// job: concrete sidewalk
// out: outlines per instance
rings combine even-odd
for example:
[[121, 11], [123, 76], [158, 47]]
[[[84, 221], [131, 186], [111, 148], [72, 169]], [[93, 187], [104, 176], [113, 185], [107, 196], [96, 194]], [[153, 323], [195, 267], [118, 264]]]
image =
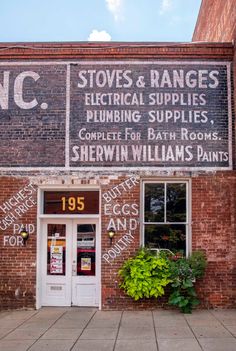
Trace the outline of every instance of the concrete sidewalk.
[[50, 308], [41, 308], [37, 311], [16, 311], [0, 313], [0, 351], [99, 351], [201, 351], [236, 351], [236, 310], [195, 311], [190, 315], [185, 315], [178, 312], [162, 310], [148, 311], [100, 311], [90, 308]]

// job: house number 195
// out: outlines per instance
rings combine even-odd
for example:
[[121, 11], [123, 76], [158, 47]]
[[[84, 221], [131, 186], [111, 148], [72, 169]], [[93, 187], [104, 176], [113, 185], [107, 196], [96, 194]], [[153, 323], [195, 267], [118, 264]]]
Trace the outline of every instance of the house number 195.
[[85, 197], [73, 197], [65, 198], [67, 197], [63, 197], [61, 198], [62, 206], [62, 210], [63, 212], [69, 210], [69, 211], [73, 211], [77, 210], [79, 211], [83, 211], [85, 207], [84, 198]]

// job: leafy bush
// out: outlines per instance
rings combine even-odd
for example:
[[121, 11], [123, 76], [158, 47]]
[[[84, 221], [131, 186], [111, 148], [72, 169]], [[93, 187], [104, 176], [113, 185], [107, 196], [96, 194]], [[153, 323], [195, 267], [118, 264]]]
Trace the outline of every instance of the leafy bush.
[[188, 258], [182, 258], [175, 261], [172, 261], [170, 266], [171, 276], [172, 283], [171, 284], [172, 292], [169, 298], [169, 304], [176, 306], [180, 308], [182, 312], [187, 313], [191, 313], [193, 308], [199, 304], [199, 300], [197, 299], [197, 295], [195, 289], [194, 284], [197, 278], [203, 277], [206, 266], [206, 260], [204, 255], [201, 251], [196, 251]]
[[135, 257], [130, 259], [125, 262], [119, 272], [121, 279], [120, 287], [125, 291], [127, 295], [137, 300], [143, 298], [158, 297], [164, 295], [164, 287], [171, 282], [170, 277], [171, 272], [170, 269], [170, 262], [167, 258], [160, 256], [155, 256], [149, 251], [141, 248]]
[[207, 263], [204, 253], [201, 251], [194, 251], [191, 256], [187, 259], [195, 277], [196, 278], [202, 278], [204, 275]]
[[182, 312], [187, 313], [191, 313], [193, 308], [199, 304], [194, 285], [197, 279], [203, 277], [206, 266], [206, 259], [203, 253], [199, 251], [194, 252], [191, 256], [187, 258], [176, 255], [171, 255], [167, 252], [162, 251], [158, 256], [154, 255], [149, 251], [145, 249], [140, 249], [136, 256], [124, 262], [123, 267], [118, 271], [121, 278], [120, 287], [125, 291], [127, 295], [137, 300], [143, 298], [158, 297], [164, 295], [164, 288], [170, 283], [171, 293], [169, 297], [169, 304], [179, 307]]

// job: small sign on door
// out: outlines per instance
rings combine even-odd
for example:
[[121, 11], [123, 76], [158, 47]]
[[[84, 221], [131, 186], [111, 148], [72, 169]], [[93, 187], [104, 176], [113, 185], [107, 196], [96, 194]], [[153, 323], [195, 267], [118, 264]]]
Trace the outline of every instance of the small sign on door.
[[50, 255], [50, 273], [53, 274], [62, 274], [63, 272], [63, 247], [61, 246], [51, 246]]
[[86, 271], [90, 271], [91, 269], [91, 258], [81, 258], [81, 270]]

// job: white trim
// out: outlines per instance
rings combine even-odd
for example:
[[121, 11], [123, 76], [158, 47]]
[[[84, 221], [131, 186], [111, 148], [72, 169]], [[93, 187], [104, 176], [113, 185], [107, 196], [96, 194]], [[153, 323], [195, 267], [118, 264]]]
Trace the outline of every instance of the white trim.
[[102, 218], [98, 219], [98, 228], [97, 237], [96, 239], [98, 243], [98, 250], [97, 254], [99, 255], [97, 259], [97, 263], [98, 281], [99, 290], [98, 293], [98, 303], [99, 303], [98, 307], [100, 311], [102, 308], [102, 292], [101, 294], [102, 288], [102, 275], [101, 271], [102, 261], [102, 232], [101, 219]]
[[167, 195], [167, 186], [165, 181], [164, 183], [164, 221], [165, 225], [167, 221], [166, 209], [167, 205], [166, 207]]
[[188, 191], [187, 197], [188, 201], [188, 204], [187, 220], [188, 239], [186, 245], [186, 254], [187, 256], [191, 254], [192, 252], [192, 180], [191, 177], [188, 181], [187, 191]]
[[41, 192], [39, 188], [38, 187], [37, 196], [37, 231], [36, 236], [37, 234], [36, 249], [36, 309], [39, 309], [41, 306], [42, 299], [41, 292], [41, 285], [42, 283], [41, 278], [42, 280], [41, 263], [40, 257], [41, 249], [41, 223], [39, 215], [40, 215], [41, 197]]
[[95, 215], [89, 214], [85, 215], [81, 214], [68, 214], [62, 215], [64, 214], [40, 214], [39, 217], [41, 219], [49, 219], [53, 218], [64, 219], [87, 219], [96, 218], [96, 219], [100, 218], [100, 214], [93, 214]]
[[99, 310], [103, 309], [102, 308], [102, 269], [101, 271], [102, 263], [102, 191], [103, 190], [99, 189], [99, 210], [100, 218], [98, 221], [98, 234], [100, 242], [99, 246], [100, 250], [100, 257], [98, 269], [99, 274], [100, 278], [100, 282], [99, 297]]
[[48, 61], [44, 62], [43, 60], [41, 61], [12, 61], [11, 59], [11, 62], [7, 61], [2, 61], [0, 62], [0, 66], [36, 66], [43, 65], [41, 66], [58, 65], [64, 66], [68, 64], [70, 62], [62, 61]]
[[[98, 191], [99, 193], [99, 200], [100, 202], [101, 191], [100, 187], [97, 185], [88, 185], [90, 184], [82, 185], [83, 184], [79, 185], [70, 184], [66, 186], [64, 185], [66, 184], [44, 184], [46, 185], [42, 185], [38, 186], [38, 190], [39, 188], [41, 192], [41, 204], [40, 211], [38, 215], [39, 218], [42, 219], [50, 218], [75, 219], [100, 218], [101, 211], [100, 206], [99, 209], [100, 212], [97, 214], [44, 214], [43, 212], [44, 198], [43, 196], [44, 192], [53, 190], [54, 191], [62, 192], [64, 191], [68, 192], [73, 191]], [[101, 204], [99, 201], [99, 207]]]
[[140, 179], [140, 183], [139, 190], [140, 188], [139, 204], [140, 212], [139, 216], [140, 230], [139, 237], [140, 235], [140, 246], [143, 247], [144, 247], [144, 234], [143, 236], [144, 230], [144, 226], [143, 222], [144, 214], [144, 193], [143, 189], [144, 189], [143, 185], [144, 181], [141, 177]]
[[216, 66], [217, 65], [221, 66], [226, 65], [226, 66], [232, 63], [228, 60], [222, 61], [212, 60], [212, 59], [208, 61], [206, 60], [162, 60], [158, 61], [158, 60], [134, 60], [130, 59], [118, 61], [113, 61], [113, 59], [101, 61], [91, 60], [72, 60], [60, 61], [56, 60], [50, 61], [45, 62], [43, 58], [41, 61], [14, 61], [8, 62], [10, 61], [4, 61], [0, 62], [0, 66], [22, 66], [26, 65], [27, 66], [31, 65], [32, 66], [36, 65], [36, 66], [40, 65], [44, 66], [53, 65], [67, 65], [71, 64], [90, 65], [96, 64], [97, 65], [102, 65], [111, 64], [109, 65], [130, 64], [139, 65], [143, 64], [147, 65], [148, 64], [167, 65], [171, 64], [182, 65], [192, 65], [196, 64], [201, 65], [212, 65]]
[[[82, 191], [85, 189], [88, 191], [100, 190], [100, 186], [96, 184], [57, 184], [53, 183], [55, 184], [42, 184], [38, 185], [39, 188], [44, 191], [56, 190], [61, 191], [67, 191], [73, 189], [73, 190]], [[58, 182], [60, 181], [59, 179]], [[79, 177], [78, 179], [80, 179]]]
[[[153, 225], [157, 224], [160, 225], [158, 224], [162, 225], [166, 224], [177, 225], [175, 224], [179, 225], [177, 224], [181, 225], [185, 225], [189, 223], [187, 221], [185, 222], [170, 222], [166, 221], [162, 222], [145, 222], [144, 220], [143, 224], [148, 225], [146, 224], [150, 225], [148, 224]], [[165, 203], [166, 201], [166, 194], [165, 195]], [[166, 213], [165, 213], [165, 217], [166, 217]], [[165, 212], [166, 212], [167, 211], [163, 211]], [[166, 189], [165, 192], [166, 193]], [[164, 184], [164, 181], [163, 182]], [[165, 184], [166, 186], [166, 183]]]
[[0, 167], [0, 171], [57, 171], [76, 171], [85, 172], [98, 171], [110, 173], [112, 167], [112, 174], [114, 170], [115, 171], [124, 171], [128, 172], [139, 171], [148, 171], [146, 172], [155, 171], [164, 171], [162, 172], [171, 171], [187, 171], [185, 172], [194, 171], [207, 171], [214, 172], [219, 171], [232, 170], [232, 164], [231, 166], [221, 167], [180, 167], [166, 166], [160, 167], [150, 166], [134, 167], [130, 166], [126, 167], [117, 167], [113, 166], [99, 167], [94, 166], [82, 167], [71, 167], [67, 170], [66, 167], [28, 167]]

